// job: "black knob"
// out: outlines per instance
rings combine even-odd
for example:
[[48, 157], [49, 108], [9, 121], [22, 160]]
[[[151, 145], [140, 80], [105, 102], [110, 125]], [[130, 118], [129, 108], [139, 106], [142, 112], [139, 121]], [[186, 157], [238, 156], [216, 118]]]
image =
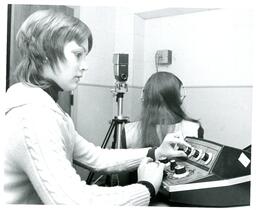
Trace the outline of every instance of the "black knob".
[[170, 160], [170, 170], [172, 171], [176, 169], [174, 168], [178, 165], [177, 164], [175, 160]]
[[186, 172], [186, 170], [184, 166], [178, 165], [175, 167], [175, 174], [182, 174]]
[[193, 157], [197, 158], [199, 155], [200, 154], [198, 150], [195, 150], [195, 154], [194, 152]]
[[205, 161], [207, 161], [209, 158], [209, 154], [208, 153], [204, 153], [202, 156], [202, 160]]
[[185, 152], [187, 155], [188, 156], [191, 154], [192, 150], [192, 148], [191, 147], [187, 147], [185, 151]]

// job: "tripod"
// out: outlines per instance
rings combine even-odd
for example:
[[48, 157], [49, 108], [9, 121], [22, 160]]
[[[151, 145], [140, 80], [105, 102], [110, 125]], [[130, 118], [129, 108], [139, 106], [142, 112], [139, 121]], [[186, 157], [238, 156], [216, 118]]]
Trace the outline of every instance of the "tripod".
[[[121, 148], [121, 137], [122, 131], [124, 124], [128, 122], [128, 117], [124, 117], [123, 114], [123, 97], [125, 92], [127, 92], [128, 88], [126, 83], [120, 82], [116, 82], [115, 88], [113, 92], [116, 97], [117, 107], [117, 116], [116, 116], [112, 119], [108, 130], [102, 143], [101, 148], [106, 148], [113, 131], [114, 131], [113, 140], [111, 147], [113, 149], [117, 147], [117, 148]], [[94, 174], [95, 173], [91, 171], [88, 176], [86, 182], [87, 184], [91, 184]], [[111, 177], [107, 175], [106, 181], [106, 185], [111, 185]]]

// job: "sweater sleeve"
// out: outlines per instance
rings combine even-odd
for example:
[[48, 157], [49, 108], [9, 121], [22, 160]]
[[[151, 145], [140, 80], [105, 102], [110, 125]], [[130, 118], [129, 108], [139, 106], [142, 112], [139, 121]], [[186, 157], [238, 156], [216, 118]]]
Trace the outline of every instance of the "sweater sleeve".
[[76, 138], [74, 150], [74, 159], [85, 164], [89, 168], [93, 169], [97, 171], [114, 172], [124, 171], [124, 170], [128, 171], [132, 169], [137, 168], [140, 163], [142, 159], [146, 157], [148, 152], [149, 148], [133, 149], [109, 149], [107, 148], [103, 149], [87, 141], [82, 137], [76, 133]]
[[[61, 131], [68, 130], [68, 127], [53, 120], [48, 120], [52, 118], [47, 111], [46, 113], [40, 112], [40, 121], [38, 121], [38, 117], [32, 114], [28, 117], [24, 118], [21, 124], [24, 137], [23, 146], [23, 158], [19, 158], [19, 166], [24, 170], [42, 202], [46, 204], [75, 204], [98, 205], [148, 205], [150, 197], [149, 192], [145, 186], [139, 184], [135, 184], [123, 187], [119, 186], [115, 187], [101, 187], [94, 185], [90, 186], [80, 179], [72, 165], [69, 155], [69, 150], [72, 149], [72, 142], [70, 142], [69, 134]], [[86, 142], [86, 144], [80, 143], [83, 149], [87, 150], [92, 149], [93, 151], [87, 156], [92, 158], [91, 163], [94, 163], [93, 159], [103, 161], [103, 159], [98, 157], [101, 150]], [[98, 155], [94, 159], [94, 152]], [[136, 157], [137, 161], [142, 157]]]

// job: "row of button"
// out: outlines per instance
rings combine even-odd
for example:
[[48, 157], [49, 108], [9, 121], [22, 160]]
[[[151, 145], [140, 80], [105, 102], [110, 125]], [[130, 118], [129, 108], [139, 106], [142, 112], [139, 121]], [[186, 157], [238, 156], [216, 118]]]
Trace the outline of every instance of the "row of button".
[[194, 160], [198, 160], [197, 161], [201, 159], [202, 160], [203, 160], [206, 165], [210, 163], [212, 159], [213, 156], [212, 153], [203, 152], [201, 149], [197, 149], [190, 147], [186, 147], [184, 151], [190, 159], [192, 157], [196, 159]]

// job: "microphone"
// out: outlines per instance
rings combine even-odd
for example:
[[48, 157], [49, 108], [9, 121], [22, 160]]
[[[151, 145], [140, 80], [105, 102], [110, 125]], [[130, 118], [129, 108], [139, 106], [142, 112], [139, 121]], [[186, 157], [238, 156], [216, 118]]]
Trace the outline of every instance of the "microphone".
[[127, 54], [113, 54], [113, 61], [114, 67], [113, 65], [114, 71], [114, 75], [116, 80], [120, 82], [123, 82], [127, 81], [128, 77], [128, 67], [129, 55]]

